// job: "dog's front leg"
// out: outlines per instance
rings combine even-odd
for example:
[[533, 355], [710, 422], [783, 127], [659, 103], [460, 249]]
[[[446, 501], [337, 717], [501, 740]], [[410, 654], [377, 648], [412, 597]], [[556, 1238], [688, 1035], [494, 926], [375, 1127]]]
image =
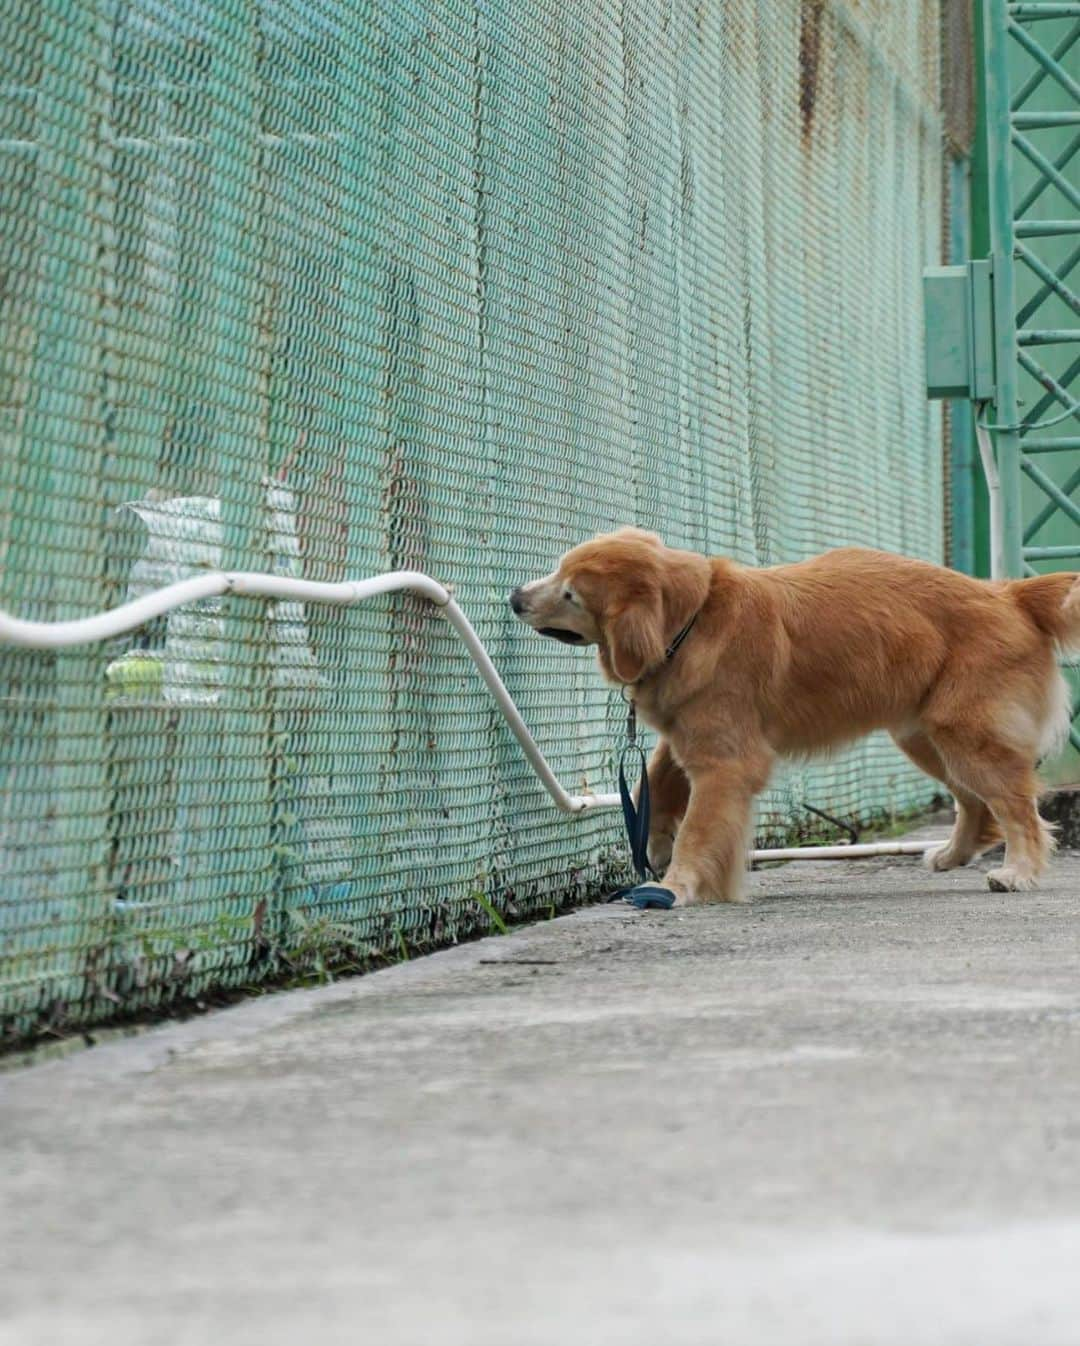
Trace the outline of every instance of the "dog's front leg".
[[[648, 775], [650, 791], [650, 827], [648, 845], [648, 860], [654, 871], [659, 874], [664, 872], [671, 860], [675, 836], [686, 811], [690, 793], [689, 779], [675, 759], [667, 739], [660, 739], [654, 748], [648, 763]], [[638, 791], [635, 786], [634, 799], [637, 804]]]
[[688, 806], [675, 842], [671, 864], [664, 878], [664, 886], [676, 894], [676, 905], [683, 906], [711, 902], [742, 902], [742, 885], [745, 872], [753, 799], [767, 784], [770, 762], [763, 752], [752, 757], [696, 763], [688, 770], [691, 788]]

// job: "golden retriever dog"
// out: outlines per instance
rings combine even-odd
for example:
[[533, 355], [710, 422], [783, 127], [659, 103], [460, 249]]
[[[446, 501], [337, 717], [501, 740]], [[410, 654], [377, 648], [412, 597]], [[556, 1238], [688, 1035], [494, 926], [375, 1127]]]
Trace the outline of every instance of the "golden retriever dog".
[[951, 838], [927, 858], [935, 871], [962, 866], [1004, 839], [1005, 863], [987, 876], [992, 889], [1009, 892], [1033, 887], [1052, 850], [1051, 831], [1037, 813], [1037, 761], [1062, 743], [1070, 722], [1067, 689], [1057, 666], [1057, 653], [1080, 644], [1080, 575], [1061, 573], [1017, 581], [983, 582], [935, 565], [873, 550], [842, 549], [799, 563], [759, 569], [668, 547], [654, 534], [628, 527], [577, 546], [563, 557], [555, 573], [516, 589], [509, 598], [516, 616], [542, 634], [579, 645], [597, 645], [602, 674], [633, 700], [642, 719], [660, 735], [648, 765], [652, 803], [649, 858], [679, 905], [739, 900], [755, 796], [765, 787], [776, 757], [825, 752], [876, 729], [885, 729], [916, 766], [949, 788], [957, 804]]

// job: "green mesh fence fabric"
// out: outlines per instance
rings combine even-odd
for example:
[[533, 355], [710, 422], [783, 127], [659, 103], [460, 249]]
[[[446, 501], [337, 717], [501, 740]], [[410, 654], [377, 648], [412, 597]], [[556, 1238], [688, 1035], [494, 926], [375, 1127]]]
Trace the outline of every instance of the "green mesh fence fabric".
[[[327, 580], [416, 567], [452, 584], [567, 788], [611, 789], [619, 708], [586, 655], [534, 638], [510, 617], [505, 594], [587, 535], [636, 519], [676, 543], [768, 564], [855, 542], [941, 559], [940, 412], [923, 398], [920, 268], [941, 258], [937, 4], [818, 0], [532, 0], [0, 0], [5, 33], [0, 84], [0, 608], [37, 620], [84, 616], [204, 568], [245, 568]], [[500, 912], [540, 911], [609, 880], [623, 863], [617, 814], [565, 819], [548, 802], [442, 619], [421, 601], [399, 597], [348, 610], [234, 599], [208, 601], [159, 620], [130, 638], [56, 654], [0, 651], [0, 1010], [10, 1033], [98, 1018], [320, 962], [329, 947], [384, 954], [455, 938]], [[805, 826], [804, 803], [858, 818], [925, 802], [934, 788], [876, 739], [833, 761], [789, 771], [764, 800], [759, 831], [774, 838]]]

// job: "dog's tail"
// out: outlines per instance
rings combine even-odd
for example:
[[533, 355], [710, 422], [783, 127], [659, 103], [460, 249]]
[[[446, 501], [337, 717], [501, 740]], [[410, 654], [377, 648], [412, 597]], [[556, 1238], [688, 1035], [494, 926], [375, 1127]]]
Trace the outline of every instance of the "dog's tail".
[[1080, 575], [1073, 573], [1054, 573], [1010, 582], [1008, 586], [1017, 604], [1037, 627], [1053, 639], [1063, 651], [1080, 651]]

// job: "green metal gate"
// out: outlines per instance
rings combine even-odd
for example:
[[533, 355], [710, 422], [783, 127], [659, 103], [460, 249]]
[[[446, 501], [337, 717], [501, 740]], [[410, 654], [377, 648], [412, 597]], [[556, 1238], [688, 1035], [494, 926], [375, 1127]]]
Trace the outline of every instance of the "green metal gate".
[[[1030, 573], [1080, 558], [1080, 508], [1071, 496], [1080, 480], [1075, 464], [1080, 438], [1076, 433], [1080, 363], [1074, 352], [1080, 340], [1080, 299], [1068, 283], [1080, 256], [1080, 190], [1068, 170], [1080, 144], [1080, 83], [1073, 73], [1080, 29], [1080, 4], [1026, 4], [992, 0], [986, 10], [988, 178], [996, 321], [997, 390], [995, 398], [997, 462], [1002, 491], [1001, 545], [1004, 567], [1008, 574]], [[1043, 535], [1049, 523], [1069, 523], [1069, 541], [1048, 544]], [[1046, 134], [1071, 131], [1067, 143], [1055, 153]]]
[[[972, 247], [978, 260], [932, 272], [927, 277], [928, 365], [931, 394], [968, 397], [975, 403], [988, 492], [990, 573], [1012, 577], [1074, 567], [1080, 554], [1080, 374], [1080, 299], [1072, 277], [1080, 262], [1080, 193], [1075, 170], [1080, 144], [1080, 4], [984, 0], [978, 13], [980, 134], [975, 153]], [[1080, 750], [1079, 702], [1070, 737]]]
[[[994, 263], [998, 384], [995, 417], [998, 467], [1002, 489], [1002, 553], [1007, 574], [1021, 574], [1075, 567], [1080, 554], [1080, 507], [1074, 497], [1080, 482], [1080, 298], [1070, 281], [1080, 258], [1080, 196], [1075, 169], [1080, 133], [1080, 3], [1023, 3], [989, 0], [984, 17], [987, 56], [988, 210]], [[1074, 696], [1072, 746], [1080, 750], [1080, 698]]]

